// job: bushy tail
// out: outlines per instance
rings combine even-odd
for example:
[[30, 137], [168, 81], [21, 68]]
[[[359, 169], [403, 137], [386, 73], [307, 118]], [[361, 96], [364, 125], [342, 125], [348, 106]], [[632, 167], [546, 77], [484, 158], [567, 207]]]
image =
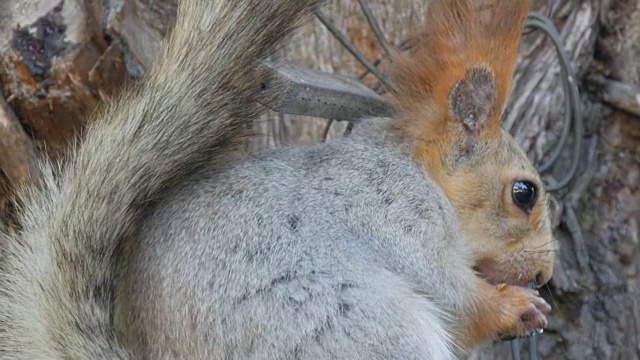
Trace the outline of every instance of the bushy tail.
[[44, 190], [32, 193], [25, 201], [22, 222], [24, 227], [19, 237], [11, 239], [9, 247], [2, 250], [0, 265], [0, 358], [21, 359], [86, 359], [129, 358], [128, 353], [118, 345], [111, 322], [112, 296], [120, 239], [130, 233], [145, 211], [145, 206], [161, 195], [162, 191], [205, 163], [224, 161], [260, 110], [251, 103], [261, 84], [257, 61], [275, 49], [319, 0], [183, 0], [180, 4], [177, 24], [159, 58], [143, 84], [128, 91], [90, 125], [84, 140], [58, 178], [45, 166]]

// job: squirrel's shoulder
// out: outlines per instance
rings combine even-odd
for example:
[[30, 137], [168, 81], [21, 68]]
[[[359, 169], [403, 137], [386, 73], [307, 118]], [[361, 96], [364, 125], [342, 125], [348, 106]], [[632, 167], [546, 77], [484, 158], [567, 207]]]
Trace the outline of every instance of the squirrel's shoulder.
[[[406, 143], [402, 143], [389, 127], [391, 123], [389, 119], [366, 119], [356, 125], [350, 135], [314, 145], [287, 145], [248, 153], [222, 167], [217, 166], [205, 169], [196, 174], [188, 181], [183, 182], [168, 198], [169, 202], [178, 201], [187, 206], [192, 202], [206, 202], [202, 206], [233, 210], [239, 208], [239, 202], [254, 202], [258, 200], [260, 204], [288, 202], [295, 197], [297, 202], [319, 203], [330, 206], [332, 201], [340, 202], [332, 188], [344, 193], [355, 192], [362, 194], [378, 192], [383, 188], [406, 188], [408, 194], [417, 189], [430, 196], [439, 196], [440, 190], [423, 166], [414, 160]], [[335, 195], [318, 200], [318, 196], [323, 197], [326, 191]]]

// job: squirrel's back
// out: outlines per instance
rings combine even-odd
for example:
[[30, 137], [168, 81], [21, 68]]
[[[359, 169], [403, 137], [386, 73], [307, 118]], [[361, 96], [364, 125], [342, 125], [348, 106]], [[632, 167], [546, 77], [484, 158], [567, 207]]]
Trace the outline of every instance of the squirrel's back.
[[[197, 346], [210, 350], [210, 358], [222, 358], [229, 353], [235, 358], [285, 358], [299, 355], [305, 358], [403, 359], [416, 358], [451, 359], [453, 346], [447, 303], [455, 303], [458, 294], [432, 290], [451, 285], [427, 267], [440, 265], [431, 260], [431, 254], [440, 252], [443, 257], [464, 258], [465, 244], [457, 235], [455, 212], [441, 190], [411, 158], [403, 144], [357, 136], [357, 126], [351, 138], [305, 148], [286, 147], [267, 151], [221, 169], [205, 170], [174, 190], [146, 221], [139, 236], [125, 250], [127, 262], [119, 283], [116, 312], [120, 329], [127, 329], [123, 339], [131, 339], [129, 346], [139, 354], [153, 354], [152, 358], [161, 357], [183, 339], [185, 333], [192, 333], [194, 338], [213, 339]], [[145, 342], [140, 339], [155, 339], [157, 333], [168, 337], [162, 342]], [[370, 119], [379, 125], [387, 119]], [[420, 239], [419, 233], [433, 238]]]

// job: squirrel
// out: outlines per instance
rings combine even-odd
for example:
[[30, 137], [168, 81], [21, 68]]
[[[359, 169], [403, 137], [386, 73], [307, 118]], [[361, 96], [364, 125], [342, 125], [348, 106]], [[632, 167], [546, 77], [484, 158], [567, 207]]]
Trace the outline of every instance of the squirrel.
[[250, 134], [250, 124], [265, 110], [255, 101], [266, 76], [258, 61], [271, 55], [322, 0], [183, 0], [179, 2], [177, 22], [144, 82], [131, 86], [97, 115], [61, 170], [44, 162], [42, 186], [21, 192], [21, 231], [10, 237], [0, 253], [0, 357], [10, 359], [247, 359], [251, 358], [452, 359], [502, 335], [524, 336], [528, 331], [546, 327], [550, 307], [528, 283], [541, 286], [551, 279], [557, 245], [552, 235], [546, 194], [540, 176], [512, 137], [499, 126], [509, 94], [523, 23], [531, 1], [431, 0], [425, 26], [411, 53], [398, 54], [390, 72], [398, 88], [395, 117], [360, 120], [349, 137], [311, 146], [288, 146], [246, 154], [238, 146]]

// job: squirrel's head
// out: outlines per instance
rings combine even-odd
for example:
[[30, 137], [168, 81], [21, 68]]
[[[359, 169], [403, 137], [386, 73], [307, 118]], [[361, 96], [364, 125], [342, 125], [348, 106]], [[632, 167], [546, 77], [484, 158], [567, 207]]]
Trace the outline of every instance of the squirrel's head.
[[416, 158], [425, 166], [447, 195], [457, 212], [462, 230], [470, 240], [478, 271], [492, 283], [504, 282], [521, 286], [535, 280], [541, 286], [552, 276], [556, 247], [552, 232], [547, 196], [540, 176], [513, 138], [501, 129], [501, 119], [509, 94], [523, 26], [531, 1], [497, 0], [476, 1], [468, 0], [435, 1], [431, 3], [426, 21], [427, 28], [413, 40], [410, 53], [398, 55], [391, 72], [398, 89], [396, 98], [398, 114], [396, 124], [400, 133], [413, 147]]

